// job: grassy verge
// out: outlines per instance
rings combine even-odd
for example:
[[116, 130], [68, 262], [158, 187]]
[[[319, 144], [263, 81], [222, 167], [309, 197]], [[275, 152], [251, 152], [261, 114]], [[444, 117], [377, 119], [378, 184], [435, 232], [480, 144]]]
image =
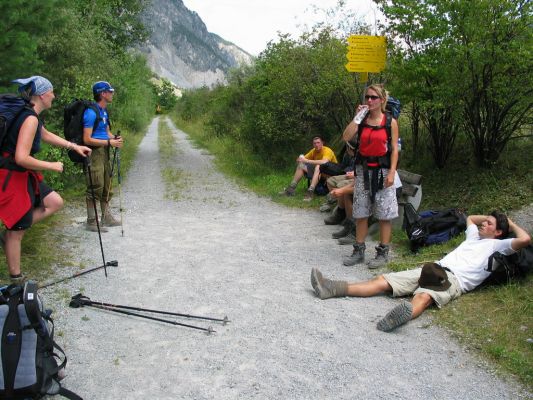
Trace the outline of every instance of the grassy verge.
[[[467, 347], [474, 350], [493, 363], [497, 370], [512, 374], [529, 388], [533, 389], [533, 301], [533, 276], [526, 281], [504, 286], [483, 288], [460, 298], [441, 310], [435, 308], [430, 310], [435, 322], [446, 329]], [[424, 195], [423, 208], [434, 208], [466, 205], [469, 213], [486, 213], [497, 206], [503, 210], [508, 211], [533, 203], [533, 176], [530, 171], [529, 156], [533, 150], [533, 142], [529, 141], [511, 143], [496, 167], [490, 170], [481, 170], [474, 167], [451, 168], [440, 171], [428, 165], [404, 162], [403, 167], [424, 175]], [[202, 121], [187, 122], [173, 115], [175, 124], [188, 133], [199, 146], [206, 148], [215, 156], [218, 167], [225, 173], [235, 178], [239, 183], [260, 195], [270, 197], [274, 201], [290, 206], [315, 208], [323, 199], [316, 199], [309, 203], [301, 202], [306, 186], [301, 182], [294, 198], [288, 198], [278, 194], [290, 181], [293, 173], [292, 166], [276, 171], [270, 170], [257, 158], [250, 154], [241, 144], [233, 142], [226, 138], [212, 137], [204, 132]], [[393, 241], [398, 258], [389, 266], [393, 270], [404, 270], [420, 264], [438, 259], [456, 247], [465, 237], [459, 237], [445, 244], [422, 249], [417, 255], [411, 254], [405, 232], [395, 231]]]
[[185, 188], [188, 187], [187, 180], [182, 171], [174, 167], [174, 160], [177, 154], [176, 139], [168, 125], [165, 119], [160, 119], [158, 127], [158, 141], [161, 164], [161, 174], [165, 187], [165, 198], [173, 200], [179, 200]]
[[[58, 213], [28, 229], [22, 241], [22, 252], [21, 263], [23, 272], [31, 278], [41, 281], [50, 279], [58, 268], [77, 265], [78, 260], [74, 260], [71, 253], [61, 244], [68, 241], [77, 240], [76, 238], [64, 237], [60, 234], [61, 227], [70, 222], [64, 212], [60, 211]], [[64, 166], [78, 172], [65, 184], [65, 188], [60, 194], [64, 199], [66, 204], [73, 204], [77, 207], [85, 207], [84, 201], [85, 197], [85, 179], [81, 171], [81, 167], [70, 163]], [[120, 150], [121, 172], [123, 181], [135, 157], [139, 145], [144, 135], [126, 132], [122, 133], [126, 145]], [[0, 281], [5, 283], [10, 281], [5, 258], [0, 256]], [[118, 184], [115, 177], [114, 188]]]
[[260, 195], [269, 197], [276, 202], [294, 207], [307, 208], [315, 208], [324, 201], [325, 197], [316, 197], [310, 202], [302, 202], [307, 186], [303, 179], [298, 185], [295, 197], [288, 197], [278, 193], [290, 184], [296, 164], [284, 166], [282, 170], [274, 170], [266, 167], [260, 158], [250, 153], [245, 146], [228, 138], [212, 136], [204, 132], [202, 121], [188, 122], [172, 115], [174, 123], [189, 134], [192, 140], [198, 145], [216, 156], [215, 162], [220, 171], [233, 178], [241, 185], [246, 187]]

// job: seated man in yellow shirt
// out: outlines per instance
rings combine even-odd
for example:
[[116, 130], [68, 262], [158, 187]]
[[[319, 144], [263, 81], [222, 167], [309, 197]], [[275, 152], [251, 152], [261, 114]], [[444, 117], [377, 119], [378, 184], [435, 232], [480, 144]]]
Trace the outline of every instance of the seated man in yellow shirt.
[[315, 188], [320, 179], [320, 165], [329, 161], [336, 163], [338, 163], [337, 159], [332, 149], [324, 145], [324, 140], [319, 136], [315, 136], [313, 139], [313, 148], [306, 155], [300, 155], [297, 159], [297, 167], [291, 183], [281, 194], [292, 196], [295, 194], [295, 190], [300, 180], [305, 176], [311, 180], [310, 185], [304, 197], [304, 201], [310, 201], [313, 197]]

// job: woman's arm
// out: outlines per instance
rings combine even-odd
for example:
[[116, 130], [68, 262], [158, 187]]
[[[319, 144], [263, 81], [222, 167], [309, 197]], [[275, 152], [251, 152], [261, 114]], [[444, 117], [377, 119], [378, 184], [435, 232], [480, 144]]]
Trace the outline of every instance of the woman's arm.
[[[33, 143], [38, 125], [38, 119], [34, 116], [29, 116], [24, 121], [19, 131], [15, 154], [15, 160], [16, 164], [24, 168], [34, 170], [49, 170], [59, 172], [63, 171], [63, 162], [50, 162], [39, 160], [30, 155], [30, 153]], [[45, 137], [48, 135], [42, 131]]]
[[399, 135], [398, 130], [398, 125], [396, 119], [393, 118], [391, 121], [391, 154], [390, 167], [385, 184], [385, 187], [391, 187], [394, 183], [394, 176], [396, 172], [398, 159], [398, 139]]

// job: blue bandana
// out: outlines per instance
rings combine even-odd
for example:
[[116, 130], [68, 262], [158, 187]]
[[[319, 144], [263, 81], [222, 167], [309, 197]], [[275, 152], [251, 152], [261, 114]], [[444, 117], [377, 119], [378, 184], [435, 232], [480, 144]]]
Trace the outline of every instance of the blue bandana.
[[13, 80], [12, 83], [15, 83], [19, 85], [18, 92], [22, 92], [30, 88], [29, 96], [37, 95], [41, 95], [49, 91], [53, 90], [53, 86], [49, 80], [41, 76], [31, 76], [33, 77]]

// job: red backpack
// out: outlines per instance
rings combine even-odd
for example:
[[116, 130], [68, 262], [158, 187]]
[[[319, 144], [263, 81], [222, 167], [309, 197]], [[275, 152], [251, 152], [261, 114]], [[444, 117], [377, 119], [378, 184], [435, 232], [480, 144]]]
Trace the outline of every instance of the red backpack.
[[[356, 137], [355, 148], [358, 148], [355, 159], [355, 165], [360, 164], [375, 167], [390, 168], [390, 163], [392, 147], [391, 145], [392, 137], [391, 127], [392, 117], [391, 113], [385, 112], [385, 125], [371, 126], [366, 124], [366, 119], [359, 125]], [[361, 135], [364, 127], [370, 128], [373, 130], [378, 130], [385, 129], [387, 136], [387, 141], [385, 147], [382, 142], [374, 141], [367, 143], [361, 143]], [[363, 156], [361, 153], [362, 148], [364, 153], [369, 154], [376, 154], [376, 156]]]

